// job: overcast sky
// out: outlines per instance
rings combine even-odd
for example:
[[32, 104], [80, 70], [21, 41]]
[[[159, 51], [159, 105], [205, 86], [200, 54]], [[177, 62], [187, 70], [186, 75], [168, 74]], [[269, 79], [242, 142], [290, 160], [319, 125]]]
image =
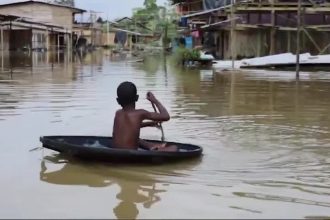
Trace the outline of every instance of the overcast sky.
[[[127, 16], [131, 16], [132, 14], [132, 9], [138, 7], [142, 7], [143, 5], [144, 0], [75, 0], [76, 6], [77, 7], [87, 10], [94, 10], [100, 12], [104, 12], [104, 17], [107, 17], [107, 13], [109, 17], [109, 19], [119, 18], [120, 17]], [[164, 3], [168, 1], [166, 0], [157, 0], [158, 5], [164, 5]]]
[[[75, 0], [76, 7], [89, 11], [91, 10], [99, 12], [103, 12], [102, 17], [107, 18], [108, 15], [109, 19], [110, 20], [114, 20], [113, 19], [125, 16], [131, 16], [132, 14], [132, 9], [134, 8], [143, 6], [143, 4], [144, 0]], [[0, 0], [0, 4], [23, 1], [21, 0]], [[163, 4], [169, 0], [157, 0], [158, 5], [165, 5]]]

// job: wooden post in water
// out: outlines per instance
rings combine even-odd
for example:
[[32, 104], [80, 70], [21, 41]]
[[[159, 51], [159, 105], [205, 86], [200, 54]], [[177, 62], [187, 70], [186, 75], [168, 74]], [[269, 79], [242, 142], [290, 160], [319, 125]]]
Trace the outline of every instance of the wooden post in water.
[[297, 18], [297, 40], [296, 57], [296, 78], [299, 78], [300, 66], [300, 39], [301, 23], [301, 0], [298, 0]]
[[106, 34], [107, 40], [107, 48], [110, 44], [110, 41], [109, 36], [110, 38], [109, 34], [110, 34], [109, 28], [110, 30], [109, 24], [110, 26], [108, 15], [107, 17], [107, 32], [106, 30], [107, 36]]
[[45, 48], [47, 52], [49, 49], [49, 32], [47, 27], [46, 29], [46, 34], [45, 35], [46, 41], [45, 44], [46, 42]]
[[276, 28], [275, 30], [276, 22], [276, 13], [274, 7], [275, 0], [271, 0], [271, 9], [272, 7], [271, 14], [271, 22], [270, 39], [270, 47], [269, 54], [272, 55], [276, 53]]
[[262, 34], [260, 30], [258, 30], [257, 33], [258, 33], [257, 38], [257, 57], [260, 57], [261, 55], [261, 49], [262, 39], [261, 41]]
[[235, 49], [236, 51], [235, 44], [235, 29], [234, 25], [235, 27], [234, 10], [234, 1], [236, 0], [231, 0], [231, 17], [230, 15], [231, 21], [231, 33], [230, 31], [231, 38], [230, 36], [231, 40], [230, 39], [231, 43], [231, 53], [232, 65], [232, 69], [234, 69], [235, 63], [236, 54]]
[[287, 52], [291, 52], [291, 31], [287, 31]]
[[4, 37], [3, 26], [1, 23], [1, 70], [3, 73], [4, 69]]
[[2, 23], [1, 25], [1, 50], [4, 50], [4, 35]]
[[57, 37], [57, 50], [61, 49], [60, 48], [60, 35], [58, 32]]

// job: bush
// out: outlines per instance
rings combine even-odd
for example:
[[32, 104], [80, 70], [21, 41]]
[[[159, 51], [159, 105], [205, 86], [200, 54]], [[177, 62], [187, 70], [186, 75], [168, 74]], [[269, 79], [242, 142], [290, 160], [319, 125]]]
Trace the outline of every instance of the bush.
[[179, 56], [180, 59], [187, 60], [198, 60], [200, 57], [200, 51], [196, 49], [192, 49], [191, 51], [191, 49], [183, 48], [179, 48], [177, 52], [178, 52]]

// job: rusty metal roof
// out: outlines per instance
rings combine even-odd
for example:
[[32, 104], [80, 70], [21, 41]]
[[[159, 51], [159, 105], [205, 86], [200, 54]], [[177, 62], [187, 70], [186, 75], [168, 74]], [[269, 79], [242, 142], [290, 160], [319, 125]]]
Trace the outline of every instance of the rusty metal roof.
[[11, 3], [1, 4], [0, 7], [1, 8], [9, 6], [21, 5], [30, 4], [40, 4], [52, 6], [57, 7], [61, 7], [70, 9], [75, 13], [81, 13], [86, 12], [86, 10], [80, 9], [78, 8], [65, 5], [56, 4], [52, 3], [39, 1], [31, 0], [26, 0], [28, 1], [13, 2]]

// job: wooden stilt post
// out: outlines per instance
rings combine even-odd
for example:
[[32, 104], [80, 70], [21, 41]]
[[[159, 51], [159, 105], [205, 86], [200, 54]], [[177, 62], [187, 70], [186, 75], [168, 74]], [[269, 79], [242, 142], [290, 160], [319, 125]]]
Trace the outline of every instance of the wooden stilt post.
[[234, 6], [235, 0], [231, 0], [231, 30], [230, 34], [231, 36], [230, 42], [231, 40], [231, 52], [232, 66], [233, 70], [235, 66], [236, 53], [235, 50], [236, 52], [235, 41], [236, 40], [235, 33], [235, 27], [234, 10]]
[[3, 27], [1, 24], [1, 50], [4, 50], [4, 36]]
[[3, 27], [1, 24], [1, 69], [3, 73], [4, 70], [4, 36]]
[[45, 48], [47, 52], [49, 49], [49, 32], [47, 27], [45, 36], [46, 40], [46, 43]]
[[109, 34], [110, 30], [109, 32], [110, 27], [109, 26], [110, 24], [107, 16], [107, 32], [106, 30], [107, 36], [106, 34], [107, 40], [107, 46], [110, 46], [110, 37], [109, 39], [110, 35], [109, 37], [110, 32]]
[[296, 77], [299, 78], [300, 66], [300, 39], [301, 23], [301, 0], [298, 0], [297, 18], [297, 40], [296, 57]]
[[262, 35], [261, 37], [262, 33], [261, 30], [258, 30], [257, 41], [257, 57], [260, 57], [261, 55], [262, 41], [261, 39]]
[[291, 31], [288, 31], [287, 34], [287, 52], [291, 52]]
[[275, 54], [275, 39], [276, 41], [275, 37], [276, 33], [275, 27], [276, 23], [276, 16], [274, 8], [274, 0], [272, 0], [271, 3], [272, 8], [271, 13], [271, 22], [270, 39], [270, 49], [269, 53], [270, 55]]
[[[258, 32], [257, 39], [257, 57], [260, 57], [261, 56], [262, 44], [262, 32], [263, 34], [262, 30], [258, 29], [257, 34]], [[261, 13], [258, 13], [258, 23], [261, 23], [262, 18], [261, 17]]]
[[58, 32], [57, 37], [57, 50], [61, 49], [60, 48], [60, 35]]
[[70, 58], [70, 62], [72, 62], [73, 56], [73, 32], [74, 34], [73, 30], [71, 30], [70, 39], [70, 52], [69, 50]]

